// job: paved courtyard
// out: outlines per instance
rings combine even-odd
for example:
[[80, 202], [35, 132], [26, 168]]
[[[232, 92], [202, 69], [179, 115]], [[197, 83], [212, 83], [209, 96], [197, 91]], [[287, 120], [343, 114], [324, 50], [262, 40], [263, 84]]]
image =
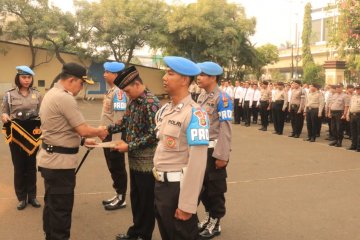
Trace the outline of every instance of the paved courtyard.
[[[288, 138], [289, 124], [287, 124], [284, 136], [271, 134], [272, 126], [268, 132], [259, 132], [257, 124], [248, 128], [237, 125], [233, 125], [233, 138], [231, 160], [228, 171], [227, 215], [222, 221], [222, 233], [218, 240], [349, 240], [360, 239], [360, 153], [344, 150], [349, 144], [349, 140], [344, 141], [344, 148], [328, 147], [324, 130], [321, 139], [315, 143], [305, 142], [301, 139]], [[108, 212], [103, 209], [101, 201], [113, 195], [110, 176], [101, 149], [93, 149], [79, 173], [77, 179], [76, 194], [73, 215], [72, 240], [90, 240], [115, 239], [116, 233], [125, 232], [131, 223], [131, 214], [130, 201], [127, 196], [128, 206], [124, 209], [112, 212]], [[30, 240], [42, 240], [42, 209], [35, 209], [29, 206], [23, 211], [16, 211], [17, 202], [13, 188], [13, 169], [8, 146], [1, 139], [0, 148], [0, 239], [13, 240], [23, 239]], [[101, 101], [87, 102], [80, 101], [80, 107], [89, 123], [94, 126], [98, 126], [101, 107]], [[38, 199], [43, 204], [44, 185], [42, 179], [38, 173]], [[160, 240], [160, 236], [156, 226], [153, 239]], [[86, 150], [82, 149], [79, 158], [80, 160]], [[203, 217], [203, 210], [200, 206], [199, 215]]]

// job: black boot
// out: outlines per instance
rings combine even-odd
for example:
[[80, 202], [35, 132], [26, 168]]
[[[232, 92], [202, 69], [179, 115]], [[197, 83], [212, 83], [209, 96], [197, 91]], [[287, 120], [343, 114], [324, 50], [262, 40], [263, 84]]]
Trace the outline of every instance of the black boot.
[[332, 142], [328, 145], [330, 146], [334, 146], [339, 142], [336, 140]]

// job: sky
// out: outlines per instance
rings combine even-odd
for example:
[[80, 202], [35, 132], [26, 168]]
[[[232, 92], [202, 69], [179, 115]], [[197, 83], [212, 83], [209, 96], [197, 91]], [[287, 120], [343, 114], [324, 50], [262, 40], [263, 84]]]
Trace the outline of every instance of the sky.
[[[298, 25], [298, 31], [301, 35], [302, 26], [303, 12], [305, 4], [309, 1], [303, 0], [227, 0], [230, 2], [242, 5], [245, 9], [246, 13], [248, 17], [255, 17], [257, 20], [256, 33], [251, 39], [252, 43], [260, 46], [267, 43], [271, 43], [279, 46], [286, 43], [288, 41], [294, 43], [296, 34], [296, 25]], [[53, 4], [61, 8], [66, 11], [71, 11], [73, 9], [73, 0], [51, 0]], [[314, 8], [323, 7], [332, 2], [332, 3], [336, 0], [310, 0], [311, 3]], [[191, 3], [196, 2], [196, 0], [165, 0], [169, 3]]]

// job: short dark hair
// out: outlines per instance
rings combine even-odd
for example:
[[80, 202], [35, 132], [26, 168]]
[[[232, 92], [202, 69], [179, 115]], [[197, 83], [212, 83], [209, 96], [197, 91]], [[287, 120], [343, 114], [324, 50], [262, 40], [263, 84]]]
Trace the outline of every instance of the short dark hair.
[[74, 76], [64, 72], [61, 72], [57, 77], [62, 80], [65, 80], [71, 77], [76, 77]]
[[[16, 74], [15, 79], [15, 83], [18, 88], [21, 88], [22, 87], [20, 81], [20, 76], [19, 78], [20, 74]], [[32, 75], [29, 75], [32, 77], [32, 81], [30, 85], [28, 86], [30, 87], [34, 86], [33, 85], [34, 80]]]

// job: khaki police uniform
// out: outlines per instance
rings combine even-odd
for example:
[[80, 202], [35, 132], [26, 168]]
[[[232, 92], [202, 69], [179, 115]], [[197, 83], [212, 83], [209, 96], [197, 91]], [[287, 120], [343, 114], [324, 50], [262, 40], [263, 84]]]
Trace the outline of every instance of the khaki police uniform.
[[320, 91], [316, 91], [314, 92], [310, 92], [306, 95], [305, 100], [304, 107], [304, 111], [306, 114], [306, 118], [308, 135], [308, 139], [314, 141], [315, 141], [317, 134], [318, 134], [321, 123], [321, 118], [319, 118], [319, 115], [321, 115], [323, 111], [325, 104], [324, 96]]
[[360, 151], [360, 94], [355, 94], [351, 97], [349, 109], [350, 125], [351, 129], [352, 141], [351, 148], [355, 150]]
[[[101, 115], [101, 125], [106, 126], [117, 123], [121, 122], [126, 110], [127, 100], [125, 92], [113, 85], [107, 92], [104, 96], [103, 101], [103, 105]], [[125, 156], [124, 152], [113, 151], [109, 148], [104, 148], [104, 153], [107, 165], [113, 181], [113, 187], [118, 195], [121, 195], [122, 199], [125, 199], [125, 195], [127, 190], [127, 174], [125, 166]], [[124, 138], [123, 134], [119, 135], [120, 134], [115, 135], [109, 134], [104, 140], [104, 142], [108, 142], [113, 141], [120, 140], [120, 137]], [[117, 139], [116, 136], [119, 136]]]
[[303, 116], [301, 107], [303, 103], [305, 96], [305, 91], [301, 88], [295, 89], [295, 88], [291, 90], [291, 95], [289, 101], [289, 111], [292, 129], [292, 134], [291, 136], [299, 137], [301, 134], [303, 126], [304, 120], [304, 116]]
[[286, 99], [287, 99], [286, 95], [287, 95], [285, 91], [283, 90], [276, 90], [274, 94], [273, 103], [274, 107], [273, 108], [273, 120], [275, 131], [276, 134], [282, 135], [283, 133], [284, 124], [285, 120], [285, 114], [284, 112], [286, 108]]
[[200, 199], [204, 205], [205, 211], [209, 213], [209, 217], [213, 218], [220, 219], [224, 216], [226, 211], [225, 204], [225, 196], [224, 194], [227, 190], [227, 186], [226, 182], [227, 174], [226, 167], [220, 169], [216, 169], [215, 161], [218, 160], [229, 161], [229, 159], [231, 148], [231, 137], [232, 133], [231, 129], [232, 113], [232, 105], [231, 98], [224, 92], [222, 92], [217, 86], [211, 93], [204, 93], [199, 96], [198, 102], [203, 109], [208, 113], [210, 122], [210, 127], [209, 131], [210, 135], [210, 142], [208, 150], [207, 164], [203, 186], [203, 190]]
[[[38, 118], [38, 114], [42, 98], [40, 93], [36, 89], [29, 87], [27, 96], [22, 95], [18, 87], [16, 87], [6, 92], [4, 96], [1, 108], [1, 114], [7, 114], [12, 121], [4, 124], [4, 130], [6, 127], [9, 133], [5, 135], [9, 144], [12, 160], [14, 167], [14, 185], [16, 195], [19, 201], [24, 201], [34, 199], [36, 198], [36, 156], [40, 142], [39, 137], [41, 133], [39, 130], [40, 122]], [[34, 132], [38, 130], [39, 133]]]
[[[179, 102], [176, 106], [172, 102], [165, 105], [158, 111], [156, 116], [157, 128], [157, 134], [159, 141], [154, 158], [154, 175], [156, 179], [155, 188], [155, 213], [158, 223], [162, 239], [196, 239], [198, 234], [196, 213], [200, 191], [202, 187], [205, 171], [207, 154], [209, 139], [209, 123], [207, 114], [192, 100], [190, 94]], [[174, 215], [177, 208], [194, 215], [187, 221], [182, 221], [174, 219]]]
[[266, 130], [269, 123], [269, 111], [268, 109], [270, 105], [271, 101], [271, 96], [272, 94], [270, 90], [261, 88], [260, 93], [260, 108], [261, 124], [264, 130]]
[[77, 154], [81, 138], [74, 130], [75, 127], [85, 123], [85, 119], [80, 112], [76, 101], [72, 94], [64, 89], [60, 83], [55, 83], [54, 87], [48, 91], [45, 95], [39, 112], [42, 124], [41, 126], [43, 143], [37, 157], [38, 166], [45, 183], [45, 203], [43, 219], [44, 224], [43, 227], [46, 235], [46, 239], [69, 239], [70, 235], [71, 217], [74, 199], [74, 190], [76, 182], [75, 173], [75, 169], [78, 165]]
[[334, 137], [336, 142], [338, 142], [340, 146], [342, 141], [343, 140], [344, 130], [344, 120], [340, 118], [342, 118], [346, 112], [345, 112], [349, 106], [350, 99], [348, 95], [345, 93], [335, 93], [330, 97], [329, 102], [329, 109], [331, 116], [331, 131]]

